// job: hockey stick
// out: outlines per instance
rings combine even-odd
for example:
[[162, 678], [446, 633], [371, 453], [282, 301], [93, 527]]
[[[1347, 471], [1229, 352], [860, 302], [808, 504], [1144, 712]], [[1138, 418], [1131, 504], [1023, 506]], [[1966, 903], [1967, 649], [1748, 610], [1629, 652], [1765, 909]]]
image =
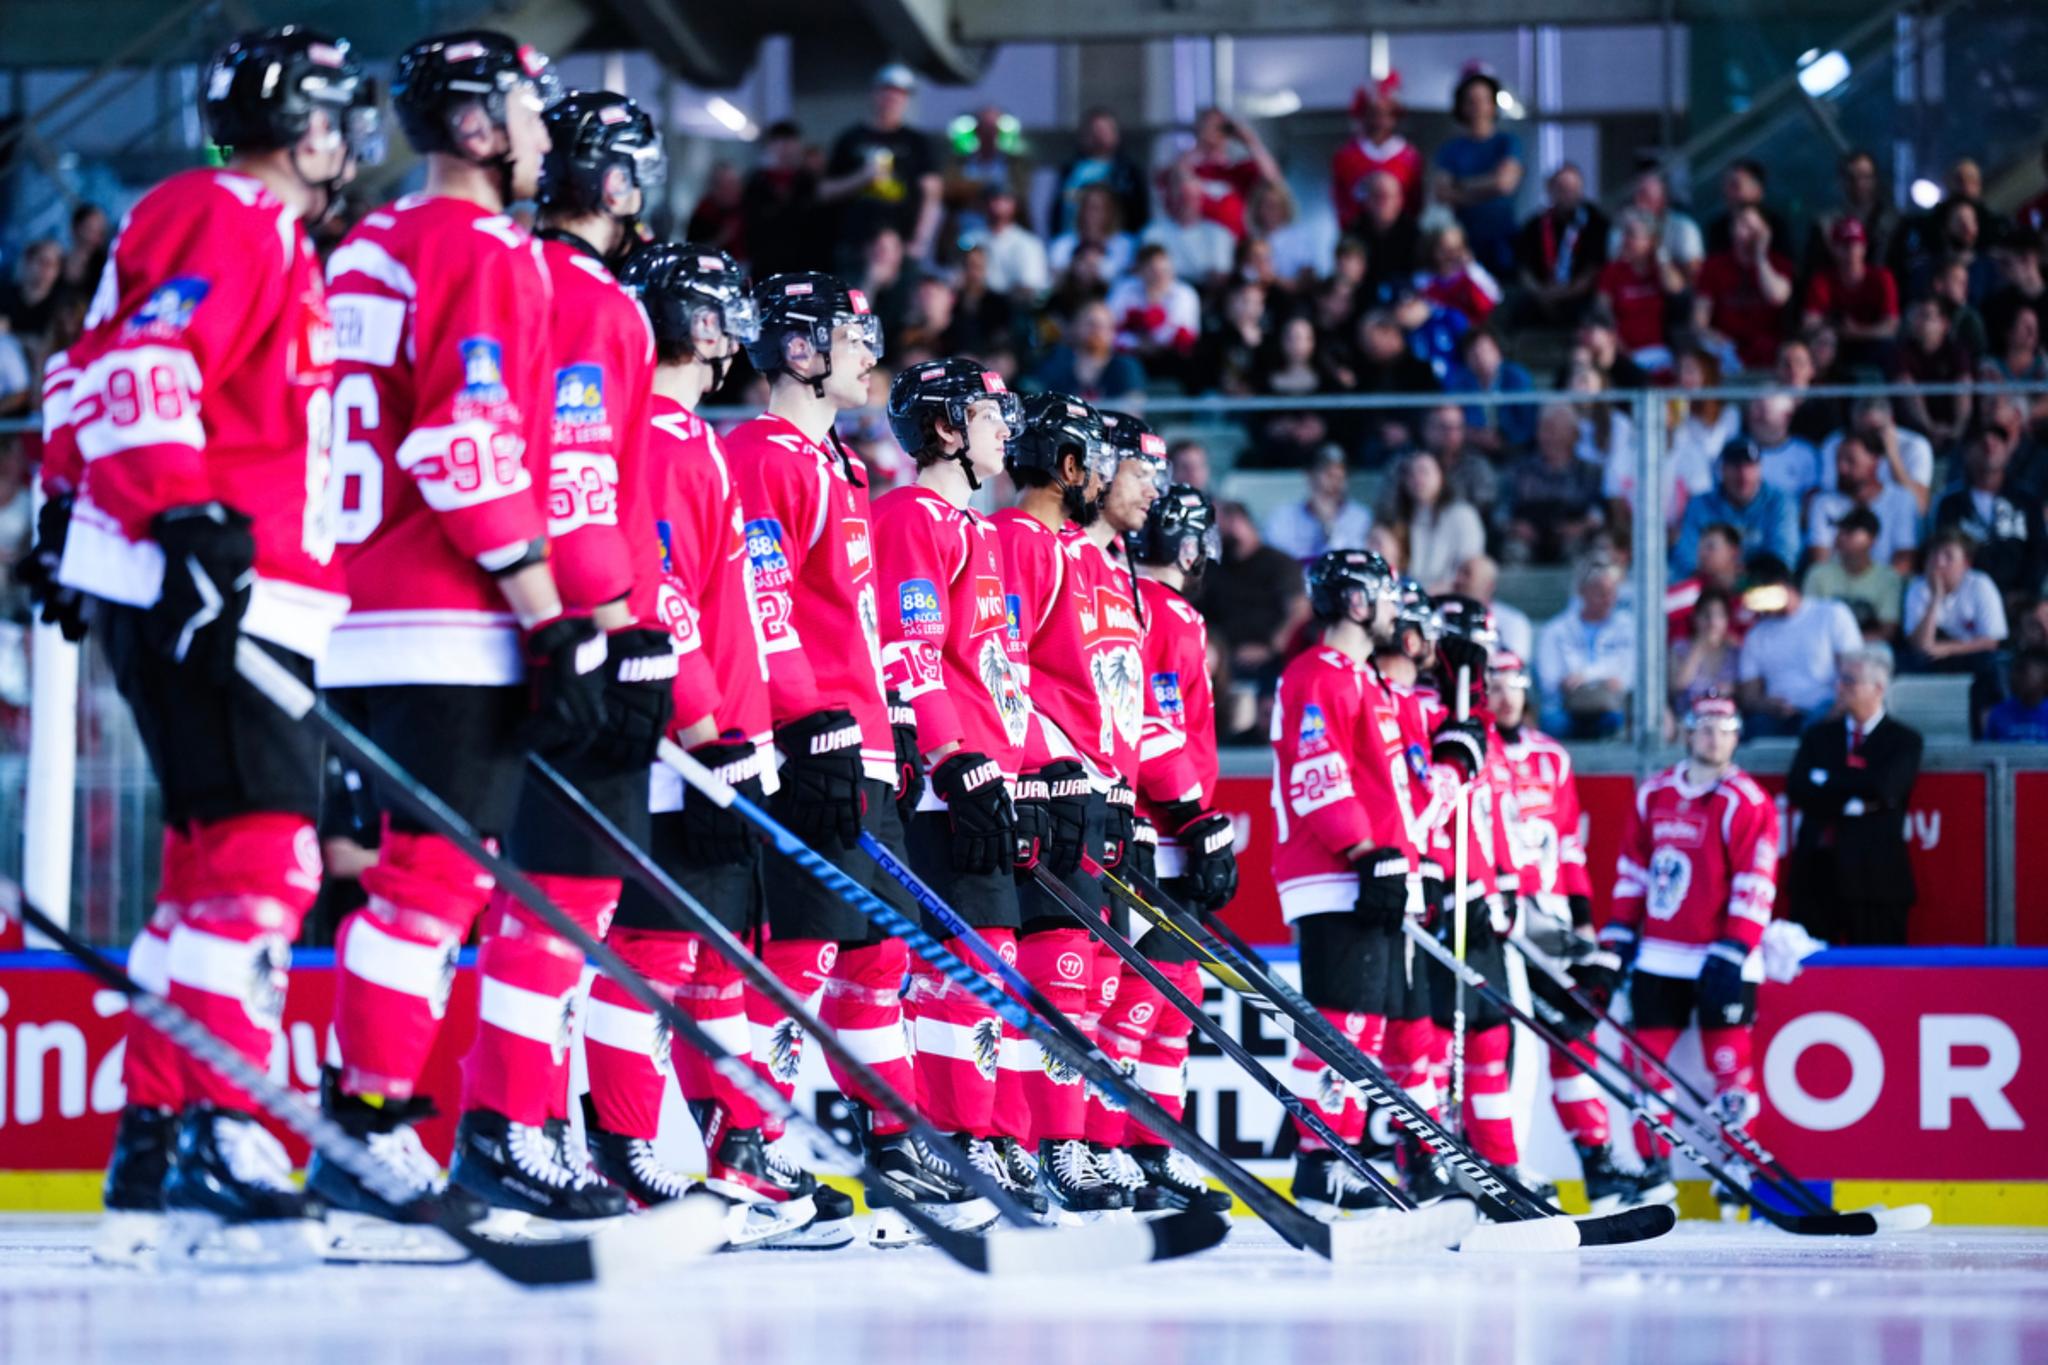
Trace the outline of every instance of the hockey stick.
[[[1780, 1191], [1811, 1214], [1831, 1216], [1843, 1213], [1815, 1195], [1809, 1187], [1781, 1164], [1745, 1126], [1722, 1115], [1708, 1097], [1661, 1058], [1649, 1051], [1635, 1033], [1585, 995], [1557, 961], [1517, 937], [1508, 940], [1529, 961], [1565, 993], [1566, 997], [1595, 1020], [1612, 1027], [1629, 1049], [1628, 1056], [1647, 1063], [1657, 1074], [1685, 1094], [1697, 1108], [1696, 1127], [1711, 1121], [1720, 1131], [1722, 1144], [1758, 1171], [1772, 1188]], [[1932, 1210], [1922, 1203], [1895, 1209], [1877, 1207], [1847, 1212], [1872, 1215], [1885, 1231], [1912, 1231], [1932, 1223]], [[1600, 1060], [1634, 1080], [1633, 1067], [1609, 1054], [1589, 1037], [1588, 1043]]]
[[[1452, 891], [1452, 910], [1456, 959], [1461, 964], [1466, 961], [1468, 946], [1466, 892], [1470, 827], [1471, 792], [1480, 774], [1474, 773], [1470, 782], [1459, 784], [1454, 819], [1454, 877]], [[1452, 1132], [1463, 1135], [1464, 1082], [1467, 1021], [1464, 984], [1459, 980], [1455, 985], [1449, 1056], [1449, 1103], [1445, 1126]], [[1470, 711], [1470, 665], [1459, 665], [1454, 715], [1461, 722], [1468, 720]]]
[[[676, 770], [693, 789], [724, 808], [737, 811], [765, 835], [777, 851], [824, 884], [886, 932], [903, 939], [910, 948], [983, 1003], [1004, 1022], [1031, 1037], [1039, 1046], [1119, 1100], [1148, 1127], [1174, 1136], [1175, 1144], [1217, 1175], [1230, 1190], [1289, 1243], [1342, 1263], [1374, 1248], [1366, 1219], [1333, 1227], [1313, 1219], [1281, 1197], [1163, 1110], [1095, 1046], [1075, 1047], [1052, 1023], [1040, 1020], [907, 917], [809, 847], [772, 816], [671, 741], [662, 742], [660, 759]], [[1206, 1214], [1183, 1213], [1147, 1224], [1160, 1231], [1181, 1220], [1225, 1223]], [[989, 961], [1001, 960], [984, 942], [976, 951]], [[1223, 1234], [1211, 1233], [1209, 1245]]]
[[[1870, 1236], [1881, 1230], [1877, 1219], [1869, 1213], [1796, 1214], [1783, 1212], [1756, 1196], [1752, 1190], [1710, 1159], [1652, 1109], [1596, 1067], [1587, 1067], [1574, 1056], [1582, 1071], [1656, 1135], [1740, 1197], [1768, 1221], [1786, 1231], [1802, 1235], [1833, 1235]], [[1569, 1043], [1549, 1025], [1526, 1012], [1468, 963], [1460, 963], [1419, 925], [1410, 924], [1403, 927], [1423, 951], [1464, 980], [1478, 994], [1570, 1058]]]
[[1522, 1249], [1508, 1244], [1510, 1234], [1525, 1236], [1541, 1250], [1636, 1242], [1662, 1235], [1676, 1225], [1674, 1211], [1657, 1206], [1571, 1219], [1552, 1210], [1511, 1176], [1497, 1171], [1429, 1117], [1415, 1109], [1379, 1066], [1334, 1030], [1308, 1002], [1284, 982], [1231, 951], [1145, 877], [1133, 876], [1157, 905], [1107, 871], [1103, 882], [1155, 926], [1178, 934], [1196, 950], [1206, 970], [1330, 1064], [1337, 1073], [1361, 1091], [1367, 1102], [1385, 1110], [1392, 1122], [1433, 1148], [1465, 1186], [1521, 1221], [1476, 1229], [1463, 1249]]
[[[749, 1064], [730, 1053], [610, 949], [563, 912], [512, 863], [496, 852], [441, 797], [415, 782], [405, 770], [260, 648], [245, 640], [238, 646], [236, 662], [239, 674], [289, 716], [314, 727], [343, 755], [378, 781], [380, 792], [461, 849], [480, 869], [491, 872], [497, 884], [563, 936], [669, 1026], [673, 1035], [704, 1054], [722, 1076], [770, 1111], [781, 1114], [825, 1162], [850, 1174], [865, 1171], [865, 1161], [761, 1078]], [[1031, 1233], [1008, 1233], [982, 1238], [948, 1230], [914, 1208], [903, 1206], [897, 1210], [939, 1249], [962, 1266], [985, 1273], [1021, 1273], [1077, 1265], [1082, 1268], [1123, 1265], [1149, 1258], [1128, 1237], [1119, 1242], [1111, 1232], [1088, 1239], [1061, 1239], [1061, 1250], [1040, 1249]], [[1196, 1241], [1202, 1230], [1182, 1228], [1178, 1235]], [[605, 1237], [632, 1230], [633, 1219]]]
[[[414, 1202], [414, 1190], [370, 1154], [368, 1148], [301, 1095], [272, 1079], [266, 1067], [258, 1066], [165, 996], [152, 993], [29, 901], [14, 883], [0, 878], [0, 918], [17, 918], [49, 939], [101, 983], [125, 996], [136, 1015], [188, 1055], [249, 1095], [265, 1113], [385, 1201], [402, 1207]], [[571, 1285], [628, 1278], [659, 1277], [724, 1245], [722, 1200], [715, 1209], [700, 1200], [686, 1200], [650, 1216], [642, 1227], [613, 1229], [600, 1237], [529, 1243], [502, 1242], [473, 1232], [437, 1200], [427, 1200], [433, 1218], [417, 1226], [435, 1228], [500, 1275], [523, 1286]]]
[[[1427, 1236], [1446, 1238], [1436, 1244], [1454, 1246], [1472, 1231], [1477, 1219], [1477, 1202], [1463, 1197], [1434, 1204], [1424, 1211], [1343, 1140], [1313, 1108], [1293, 1093], [1218, 1023], [1176, 987], [1123, 936], [1045, 868], [1033, 869], [1037, 882], [1080, 926], [1101, 942], [1194, 1024], [1195, 1028], [1281, 1104], [1285, 1112], [1298, 1119], [1403, 1217], [1421, 1213], [1443, 1218], [1442, 1225], [1429, 1227]], [[1439, 1214], [1452, 1205], [1458, 1212]], [[1409, 1244], [1425, 1244], [1420, 1235]]]

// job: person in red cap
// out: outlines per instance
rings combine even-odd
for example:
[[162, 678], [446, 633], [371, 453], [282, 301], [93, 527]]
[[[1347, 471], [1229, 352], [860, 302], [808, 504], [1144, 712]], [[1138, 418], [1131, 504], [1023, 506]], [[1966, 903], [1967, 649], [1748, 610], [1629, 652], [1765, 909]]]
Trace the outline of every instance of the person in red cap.
[[[1776, 803], [1732, 758], [1741, 736], [1741, 716], [1734, 699], [1712, 693], [1696, 701], [1686, 717], [1687, 759], [1639, 787], [1619, 849], [1609, 920], [1599, 941], [1619, 959], [1618, 971], [1629, 975], [1628, 996], [1641, 1047], [1667, 1058], [1681, 1035], [1697, 1018], [1703, 1055], [1714, 1078], [1718, 1108], [1730, 1121], [1749, 1122], [1759, 1110], [1751, 1055], [1751, 1039], [1763, 966], [1759, 943], [1774, 911], [1780, 838]], [[1666, 1145], [1639, 1122], [1635, 1139], [1646, 1166], [1640, 1182], [1648, 1197], [1670, 1197]], [[1661, 1114], [1669, 1114], [1670, 1091], [1660, 1085], [1653, 1100]]]
[[1382, 171], [1394, 177], [1401, 187], [1404, 215], [1412, 220], [1420, 213], [1424, 184], [1424, 164], [1420, 152], [1403, 137], [1398, 127], [1402, 110], [1398, 101], [1401, 79], [1398, 71], [1356, 88], [1350, 108], [1353, 138], [1337, 150], [1332, 159], [1331, 192], [1340, 231], [1352, 236], [1367, 212], [1367, 178]]
[[1826, 322], [1840, 337], [1843, 363], [1849, 366], [1884, 369], [1900, 326], [1899, 296], [1895, 279], [1887, 267], [1868, 261], [1868, 231], [1859, 219], [1845, 215], [1830, 229], [1831, 264], [1816, 273], [1809, 283], [1803, 325], [1809, 329]]

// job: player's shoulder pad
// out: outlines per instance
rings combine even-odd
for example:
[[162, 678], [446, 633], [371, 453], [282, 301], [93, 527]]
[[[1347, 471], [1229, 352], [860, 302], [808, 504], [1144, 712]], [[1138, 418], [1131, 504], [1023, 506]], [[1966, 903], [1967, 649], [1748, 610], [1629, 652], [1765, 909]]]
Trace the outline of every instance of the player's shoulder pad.
[[1743, 805], [1772, 804], [1772, 798], [1748, 773], [1736, 769], [1723, 780], [1723, 789], [1729, 791], [1739, 799]]

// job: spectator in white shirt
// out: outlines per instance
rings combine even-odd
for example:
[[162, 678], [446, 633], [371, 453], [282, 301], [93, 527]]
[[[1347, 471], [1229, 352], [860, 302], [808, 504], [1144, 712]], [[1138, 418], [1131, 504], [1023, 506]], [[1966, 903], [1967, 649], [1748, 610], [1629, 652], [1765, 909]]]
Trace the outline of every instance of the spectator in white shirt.
[[1573, 604], [1543, 627], [1537, 638], [1536, 659], [1544, 729], [1564, 739], [1601, 739], [1618, 734], [1625, 724], [1628, 699], [1635, 682], [1635, 616], [1618, 605], [1622, 568], [1612, 559], [1597, 557], [1586, 560], [1578, 575], [1578, 592]]
[[1935, 457], [1932, 444], [1921, 433], [1896, 425], [1890, 399], [1880, 393], [1855, 400], [1849, 426], [1828, 436], [1820, 448], [1823, 488], [1836, 488], [1835, 448], [1851, 431], [1861, 437], [1878, 458], [1878, 479], [1884, 485], [1902, 487], [1914, 497], [1917, 508], [1923, 516], [1929, 504]]
[[1138, 353], [1154, 376], [1175, 372], [1192, 353], [1201, 327], [1200, 299], [1194, 288], [1175, 276], [1166, 251], [1154, 244], [1140, 250], [1135, 272], [1112, 288], [1107, 301], [1116, 323], [1118, 349]]
[[1350, 497], [1346, 462], [1342, 449], [1334, 445], [1323, 446], [1314, 454], [1307, 470], [1307, 498], [1277, 507], [1267, 518], [1261, 532], [1266, 543], [1307, 563], [1328, 550], [1364, 548], [1373, 521], [1369, 508]]
[[991, 184], [985, 195], [986, 228], [979, 240], [987, 255], [989, 287], [998, 293], [1023, 296], [1034, 301], [1050, 290], [1051, 276], [1046, 248], [1038, 236], [1018, 221], [1018, 200], [1008, 184]]
[[[1740, 433], [1740, 415], [1735, 405], [1720, 399], [1682, 399], [1675, 402], [1667, 423], [1671, 438], [1665, 474], [1671, 485], [1671, 502], [1667, 510], [1667, 526], [1676, 527], [1691, 496], [1710, 491], [1716, 480], [1716, 461], [1728, 442]], [[1677, 367], [1678, 387], [1682, 390], [1716, 389], [1722, 385], [1723, 375], [1719, 359], [1701, 348], [1680, 350]]]
[[1764, 482], [1778, 489], [1796, 503], [1820, 484], [1821, 476], [1817, 452], [1809, 442], [1791, 433], [1790, 424], [1796, 404], [1788, 394], [1770, 394], [1751, 399], [1745, 406], [1744, 420], [1747, 436], [1755, 442], [1761, 456]]
[[1983, 717], [2004, 697], [2004, 647], [2009, 631], [2002, 595], [1987, 574], [1971, 568], [1972, 542], [1962, 531], [1949, 530], [1938, 533], [1929, 545], [1925, 573], [1910, 583], [1904, 601], [1903, 623], [1908, 649], [1906, 664], [1909, 671], [1969, 674], [1972, 736], [1981, 735]]
[[1176, 171], [1169, 177], [1166, 188], [1167, 216], [1150, 224], [1141, 235], [1141, 243], [1165, 247], [1177, 278], [1201, 288], [1217, 283], [1230, 272], [1235, 254], [1235, 240], [1227, 229], [1203, 215], [1203, 195], [1198, 182], [1184, 171]]
[[1878, 562], [1890, 564], [1901, 573], [1911, 574], [1919, 539], [1920, 510], [1912, 494], [1900, 486], [1883, 484], [1879, 477], [1879, 457], [1862, 436], [1852, 431], [1843, 434], [1834, 448], [1835, 490], [1816, 492], [1809, 509], [1806, 550], [1809, 564], [1828, 558], [1834, 546], [1836, 526], [1852, 507], [1867, 507], [1877, 518], [1879, 531], [1871, 553]]
[[1121, 228], [1117, 198], [1106, 185], [1094, 184], [1082, 190], [1076, 202], [1075, 227], [1053, 238], [1048, 251], [1049, 268], [1056, 273], [1066, 273], [1076, 253], [1083, 245], [1101, 250], [1105, 277], [1114, 279], [1129, 270], [1135, 249], [1133, 237]]
[[1745, 724], [1751, 737], [1794, 736], [1832, 711], [1840, 659], [1863, 648], [1864, 642], [1852, 611], [1841, 601], [1805, 597], [1785, 562], [1767, 554], [1751, 560], [1744, 602], [1758, 617], [1744, 637], [1738, 668], [1738, 696], [1745, 713]]

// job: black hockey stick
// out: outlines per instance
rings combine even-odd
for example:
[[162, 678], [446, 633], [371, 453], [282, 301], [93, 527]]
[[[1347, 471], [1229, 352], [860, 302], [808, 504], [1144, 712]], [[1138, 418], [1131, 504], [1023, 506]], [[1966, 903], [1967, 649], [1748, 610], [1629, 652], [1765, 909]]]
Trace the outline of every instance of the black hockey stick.
[[1555, 1030], [1516, 1005], [1506, 992], [1491, 984], [1471, 963], [1461, 963], [1418, 924], [1408, 923], [1403, 929], [1427, 954], [1454, 973], [1483, 998], [1578, 1064], [1583, 1072], [1656, 1135], [1750, 1205], [1751, 1209], [1782, 1230], [1803, 1235], [1833, 1235], [1870, 1236], [1881, 1230], [1875, 1217], [1867, 1213], [1796, 1214], [1780, 1211], [1708, 1157], [1650, 1107], [1596, 1067], [1588, 1067], [1570, 1052], [1569, 1043]]
[[[99, 981], [126, 996], [137, 1016], [184, 1052], [248, 1094], [264, 1112], [385, 1201], [402, 1207], [415, 1202], [415, 1192], [356, 1139], [300, 1094], [273, 1080], [266, 1068], [256, 1065], [165, 996], [154, 994], [27, 900], [13, 882], [0, 879], [0, 919], [15, 917], [49, 939]], [[525, 1286], [572, 1285], [665, 1271], [717, 1250], [724, 1242], [724, 1202], [683, 1201], [651, 1217], [644, 1228], [612, 1230], [601, 1237], [530, 1243], [503, 1242], [474, 1233], [436, 1199], [413, 1205], [433, 1214], [420, 1228], [433, 1227], [506, 1279]]]
[[1414, 1106], [1378, 1065], [1335, 1031], [1309, 1003], [1283, 981], [1238, 956], [1143, 876], [1134, 878], [1159, 900], [1155, 904], [1106, 871], [1103, 882], [1155, 926], [1177, 933], [1196, 949], [1206, 970], [1330, 1064], [1335, 1071], [1361, 1091], [1368, 1103], [1385, 1110], [1393, 1123], [1432, 1147], [1465, 1187], [1527, 1222], [1477, 1229], [1464, 1248], [1475, 1249], [1474, 1238], [1524, 1228], [1550, 1230], [1550, 1249], [1629, 1243], [1660, 1236], [1675, 1226], [1675, 1213], [1669, 1208], [1653, 1206], [1573, 1219], [1557, 1213], [1510, 1176], [1497, 1170]]
[[[863, 835], [862, 846], [884, 871], [900, 883], [948, 933], [960, 939], [996, 973], [1019, 999], [1077, 1049], [1113, 1067], [1118, 1066], [1014, 966], [1004, 960], [980, 934], [913, 871], [874, 838]], [[1223, 1031], [1220, 1045], [1259, 1079], [1291, 1113], [1295, 1113], [1354, 1168], [1364, 1165], [1367, 1182], [1375, 1184], [1400, 1213], [1414, 1212], [1415, 1205], [1345, 1144], [1312, 1109], [1307, 1108]], [[1381, 1239], [1382, 1249], [1398, 1245], [1455, 1245], [1473, 1222], [1467, 1212], [1446, 1208], [1406, 1222]], [[1167, 983], [1166, 998], [1200, 1027], [1221, 1028]], [[1187, 1150], [1176, 1137], [1184, 1121], [1161, 1133]], [[1357, 1241], [1357, 1235], [1348, 1229], [1342, 1236]], [[1072, 893], [1055, 881], [1059, 892]]]
[[[1327, 1122], [1246, 1050], [1238, 1040], [1169, 981], [1150, 960], [1049, 871], [1042, 867], [1034, 869], [1037, 882], [1082, 928], [1099, 940], [1161, 995], [1162, 999], [1189, 1019], [1198, 1030], [1313, 1133], [1401, 1215], [1423, 1214], [1446, 1219], [1443, 1228], [1431, 1230], [1444, 1235], [1443, 1245], [1455, 1245], [1473, 1230], [1477, 1212], [1476, 1203], [1460, 1196], [1422, 1210], [1328, 1126]], [[1459, 1211], [1451, 1214], [1446, 1208], [1454, 1203]]]
[[[492, 849], [443, 799], [415, 781], [405, 770], [260, 648], [245, 640], [238, 646], [236, 663], [240, 675], [292, 718], [311, 725], [356, 766], [378, 780], [380, 792], [461, 849], [480, 869], [490, 872], [500, 886], [571, 943], [671, 1028], [673, 1035], [704, 1054], [724, 1078], [772, 1112], [781, 1114], [823, 1160], [851, 1174], [866, 1170], [864, 1160], [781, 1095], [742, 1060], [730, 1053], [610, 949], [554, 904], [515, 865]], [[1020, 1232], [986, 1239], [945, 1229], [920, 1211], [906, 1206], [896, 1210], [944, 1253], [967, 1268], [988, 1273], [1010, 1273], [1065, 1266], [1119, 1265], [1142, 1259], [1107, 1234], [1062, 1243], [1061, 1251], [1040, 1251], [1032, 1234]], [[632, 1228], [637, 1219], [603, 1236], [614, 1237]]]
[[[1169, 1115], [1097, 1048], [1073, 1046], [1053, 1024], [1039, 1019], [927, 933], [923, 928], [809, 847], [791, 831], [677, 745], [664, 740], [659, 755], [700, 794], [740, 814], [764, 834], [773, 847], [887, 932], [897, 937], [1013, 1027], [1031, 1037], [1040, 1047], [1125, 1104], [1147, 1127], [1174, 1135], [1175, 1144], [1213, 1172], [1285, 1241], [1340, 1263], [1369, 1250], [1370, 1226], [1365, 1219], [1332, 1227], [1313, 1219], [1236, 1165], [1208, 1142]], [[1222, 1223], [1207, 1214], [1183, 1213], [1147, 1224], [1158, 1230], [1185, 1218]], [[990, 961], [1001, 961], [984, 943], [977, 951]]]
[[[1689, 1098], [1699, 1111], [1689, 1119], [1696, 1128], [1712, 1122], [1729, 1151], [1752, 1166], [1768, 1185], [1816, 1216], [1837, 1216], [1842, 1213], [1815, 1195], [1809, 1187], [1785, 1168], [1744, 1125], [1725, 1116], [1709, 1098], [1665, 1061], [1649, 1051], [1637, 1035], [1586, 995], [1557, 961], [1517, 937], [1508, 941], [1576, 1005], [1597, 1022], [1609, 1025], [1629, 1048], [1628, 1057], [1640, 1061]], [[1932, 1222], [1932, 1210], [1918, 1204], [1896, 1209], [1873, 1208], [1848, 1212], [1872, 1216], [1885, 1231], [1912, 1231]], [[1587, 1043], [1599, 1059], [1634, 1081], [1634, 1067], [1604, 1051], [1589, 1035]], [[1562, 1028], [1561, 1013], [1552, 1023]], [[1537, 997], [1539, 1009], [1546, 1003]]]

